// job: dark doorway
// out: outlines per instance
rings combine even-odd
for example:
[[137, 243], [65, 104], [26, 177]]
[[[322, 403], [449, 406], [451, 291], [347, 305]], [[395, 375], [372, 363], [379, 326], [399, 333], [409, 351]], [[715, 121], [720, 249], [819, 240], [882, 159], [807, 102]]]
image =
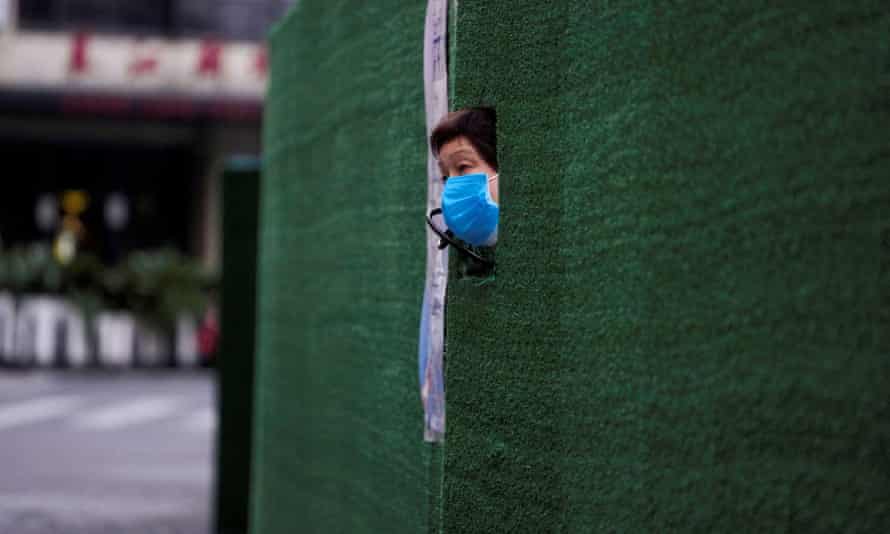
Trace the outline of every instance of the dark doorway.
[[[83, 247], [112, 263], [131, 250], [169, 246], [188, 253], [195, 211], [199, 206], [196, 190], [197, 165], [195, 155], [189, 146], [173, 147], [89, 143], [16, 141], [7, 139], [0, 144], [3, 174], [0, 198], [0, 234], [4, 247], [41, 240], [52, 240], [52, 232], [38, 226], [36, 213], [39, 200], [49, 194], [59, 199], [66, 190], [82, 190], [88, 195], [89, 203], [81, 218], [87, 232]], [[113, 230], [108, 223], [106, 209], [109, 198], [116, 193], [126, 200], [127, 224], [119, 230]]]

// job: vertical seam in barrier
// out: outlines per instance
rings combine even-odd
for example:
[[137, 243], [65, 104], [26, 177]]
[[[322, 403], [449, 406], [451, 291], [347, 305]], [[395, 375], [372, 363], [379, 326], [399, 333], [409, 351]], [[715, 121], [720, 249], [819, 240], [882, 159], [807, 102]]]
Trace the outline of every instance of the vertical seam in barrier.
[[[248, 497], [248, 533], [262, 532], [259, 523], [262, 516], [260, 512], [262, 504], [261, 491], [265, 487], [262, 479], [263, 471], [260, 456], [264, 438], [263, 426], [261, 423], [264, 405], [262, 391], [264, 366], [260, 357], [260, 323], [259, 318], [262, 307], [263, 264], [262, 259], [263, 231], [264, 227], [263, 222], [265, 182], [261, 174], [257, 195], [257, 216], [255, 269], [256, 277], [254, 292], [255, 305], [254, 310], [254, 319], [255, 323], [253, 339], [254, 357], [253, 396], [251, 435], [250, 471]], [[267, 165], [261, 165], [261, 173], [266, 171]]]
[[[456, 86], [455, 65], [456, 65], [458, 28], [457, 19], [459, 0], [448, 0], [447, 47], [446, 59], [449, 90], [449, 102], [455, 102]], [[445, 477], [444, 463], [446, 452], [446, 443], [444, 439], [439, 446], [439, 454], [434, 458], [437, 476], [435, 481], [436, 485], [436, 495], [438, 502], [436, 509], [435, 524], [431, 524], [435, 533], [440, 534], [444, 533], [445, 501], [444, 497]], [[444, 346], [447, 350], [447, 332], [445, 332]], [[447, 372], [444, 360], [443, 362], [443, 373]]]
[[247, 525], [248, 533], [259, 531], [258, 522], [260, 504], [259, 489], [263, 487], [261, 477], [262, 471], [259, 459], [262, 429], [260, 422], [261, 414], [261, 397], [260, 393], [262, 382], [260, 378], [262, 369], [259, 351], [260, 343], [260, 325], [259, 318], [261, 306], [262, 260], [261, 248], [263, 243], [262, 235], [263, 225], [264, 186], [265, 182], [262, 178], [266, 166], [261, 163], [257, 195], [256, 248], [255, 258], [254, 315], [253, 349], [254, 371], [252, 390], [253, 404], [252, 408], [250, 464], [248, 496]]
[[[457, 53], [458, 21], [457, 17], [459, 0], [448, 0], [447, 51], [446, 55], [449, 92], [449, 102], [454, 102], [456, 93], [456, 82], [455, 69]], [[444, 496], [445, 478], [445, 472], [444, 465], [446, 452], [446, 443], [444, 439], [439, 446], [439, 454], [434, 458], [437, 476], [435, 481], [438, 504], [436, 508], [435, 524], [431, 526], [436, 534], [444, 534], [445, 502]], [[447, 333], [443, 328], [443, 333], [445, 333], [444, 346], [447, 350]], [[448, 372], [443, 360], [443, 373]]]

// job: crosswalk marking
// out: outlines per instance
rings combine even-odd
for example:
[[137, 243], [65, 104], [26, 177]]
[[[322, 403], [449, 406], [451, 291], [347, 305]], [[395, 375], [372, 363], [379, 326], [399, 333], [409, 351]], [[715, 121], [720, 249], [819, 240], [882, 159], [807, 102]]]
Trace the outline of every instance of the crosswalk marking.
[[[12, 402], [0, 401], [0, 431], [51, 420], [70, 428], [99, 431], [112, 430], [164, 419], [176, 425], [179, 430], [191, 433], [204, 434], [214, 432], [218, 425], [218, 416], [213, 406], [193, 406], [189, 399], [166, 395], [146, 396], [130, 400], [118, 401], [113, 404], [99, 404], [79, 395], [66, 395], [56, 394]], [[182, 410], [188, 406], [192, 409]]]
[[72, 412], [78, 408], [81, 402], [77, 397], [60, 395], [31, 400], [8, 405], [0, 406], [0, 430], [24, 424], [37, 422], [65, 415]]
[[216, 412], [208, 407], [197, 411], [185, 419], [184, 424], [185, 428], [190, 431], [202, 433], [211, 431], [215, 429], [217, 423]]
[[[34, 511], [41, 511], [45, 514], [51, 510], [53, 514], [65, 515], [76, 514], [71, 517], [120, 518], [120, 511], [125, 509], [128, 520], [143, 520], [182, 514], [191, 510], [194, 504], [177, 496], [165, 496], [153, 495], [150, 500], [131, 491], [123, 491], [116, 494], [108, 493], [97, 495], [69, 492], [34, 492], [19, 491], [14, 493], [0, 493], [0, 529], [6, 525], [2, 522], [4, 516], [11, 517], [35, 514]], [[3, 528], [2, 532], [11, 532]], [[36, 532], [29, 528], [27, 532]]]
[[78, 428], [97, 430], [110, 430], [136, 424], [148, 422], [166, 417], [174, 412], [180, 406], [175, 399], [164, 397], [155, 397], [153, 398], [145, 398], [101, 409], [76, 417], [73, 423]]

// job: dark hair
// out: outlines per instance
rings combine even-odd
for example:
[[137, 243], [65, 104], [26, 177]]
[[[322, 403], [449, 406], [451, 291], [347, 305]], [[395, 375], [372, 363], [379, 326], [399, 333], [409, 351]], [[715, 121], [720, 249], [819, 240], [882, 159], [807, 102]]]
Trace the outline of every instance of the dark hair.
[[496, 145], [496, 114], [494, 108], [482, 107], [472, 107], [455, 111], [446, 115], [435, 128], [430, 137], [430, 144], [433, 154], [437, 157], [442, 146], [460, 136], [465, 136], [474, 147], [482, 158], [494, 169], [498, 171], [498, 165]]

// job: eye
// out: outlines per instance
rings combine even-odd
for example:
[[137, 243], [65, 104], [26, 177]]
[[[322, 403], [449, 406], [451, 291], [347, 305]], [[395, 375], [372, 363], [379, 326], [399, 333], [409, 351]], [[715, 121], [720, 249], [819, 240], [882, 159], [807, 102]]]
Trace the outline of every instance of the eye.
[[468, 164], [460, 164], [457, 169], [458, 170], [460, 174], [464, 174], [465, 171], [472, 169], [472, 166]]

